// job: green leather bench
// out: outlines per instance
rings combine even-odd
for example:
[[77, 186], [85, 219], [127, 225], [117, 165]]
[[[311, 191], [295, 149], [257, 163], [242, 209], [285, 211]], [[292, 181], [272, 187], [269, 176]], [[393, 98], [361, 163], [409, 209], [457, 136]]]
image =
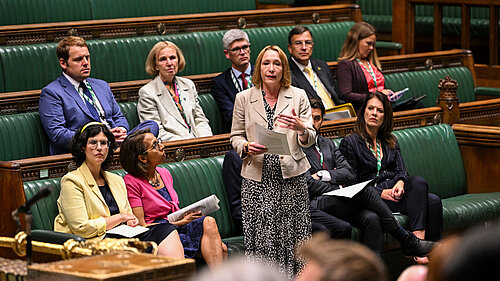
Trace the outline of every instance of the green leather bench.
[[[237, 234], [239, 230], [236, 227], [230, 216], [230, 212], [222, 179], [222, 168], [223, 156], [201, 159], [160, 165], [169, 169], [172, 174], [174, 183], [174, 187], [178, 194], [181, 208], [213, 194], [217, 195], [220, 201], [219, 205], [220, 209], [211, 215], [216, 219], [221, 236], [225, 242], [228, 242], [228, 249], [230, 253], [241, 252], [243, 249], [243, 237]], [[27, 198], [31, 198], [39, 189], [50, 184], [54, 187], [53, 191], [49, 197], [40, 201], [31, 208], [33, 215], [32, 223], [33, 233], [33, 238], [38, 240], [49, 241], [51, 240], [54, 219], [58, 213], [57, 202], [60, 190], [60, 178], [25, 182], [24, 185], [24, 191]], [[59, 234], [57, 241], [65, 241], [65, 234]], [[124, 177], [125, 170], [112, 171]], [[67, 237], [67, 239], [76, 237], [73, 235]]]
[[[150, 78], [144, 70], [145, 61], [150, 50], [158, 41], [168, 40], [174, 42], [182, 49], [186, 59], [186, 68], [179, 74], [183, 76], [189, 75], [215, 73], [224, 71], [230, 64], [223, 54], [221, 39], [225, 30], [213, 31], [139, 37], [89, 40], [88, 43], [92, 59], [92, 77], [102, 79], [110, 83], [146, 79]], [[10, 92], [41, 89], [60, 75], [61, 71], [55, 52], [56, 42], [39, 44], [7, 46], [0, 46], [0, 92]], [[312, 25], [308, 25], [314, 34], [315, 44], [314, 56], [325, 61], [336, 61], [339, 54], [347, 33], [354, 22], [345, 21]], [[275, 44], [287, 51], [287, 37], [292, 26], [277, 26], [275, 27], [255, 28], [245, 30], [249, 36], [252, 46], [251, 60], [254, 61], [261, 49], [270, 44]], [[397, 48], [402, 46], [398, 43], [386, 43], [384, 47]]]
[[186, 0], [182, 1], [168, 0], [164, 0], [160, 1], [156, 0], [2, 0], [0, 3], [0, 25], [32, 24], [39, 23], [93, 20], [117, 18], [142, 17], [215, 12], [250, 10], [256, 9], [255, 0], [242, 0], [238, 1], [228, 0], [209, 1], [201, 0]]
[[[467, 194], [467, 190], [464, 167], [456, 139], [451, 127], [445, 124], [404, 130], [394, 132], [399, 142], [409, 175], [419, 175], [425, 178], [429, 185], [430, 191], [440, 196], [443, 201], [443, 228], [447, 230], [468, 227], [480, 223], [493, 220], [500, 216], [500, 192], [473, 194]], [[213, 214], [218, 224], [222, 237], [229, 242], [230, 253], [238, 252], [243, 250], [242, 237], [236, 235], [237, 231], [231, 218], [222, 178], [222, 167], [223, 157], [219, 157], [199, 159], [173, 163], [163, 164], [173, 175], [174, 185], [183, 206], [215, 193], [221, 201], [220, 205], [221, 209]], [[34, 229], [51, 230], [53, 226], [53, 221], [57, 213], [56, 201], [58, 197], [60, 179], [50, 179], [24, 183], [24, 192], [28, 199], [42, 187], [50, 183], [56, 187], [50, 197], [39, 202], [32, 208]], [[397, 215], [398, 220], [403, 226], [408, 226], [408, 217], [401, 215]], [[359, 230], [354, 230], [353, 239], [359, 239]], [[124, 170], [114, 171], [123, 176]], [[335, 139], [336, 144], [339, 145], [340, 139]]]
[[[49, 140], [42, 126], [38, 112], [23, 113], [8, 115], [0, 115], [0, 161], [7, 161], [28, 158], [46, 156], [50, 155], [48, 149]], [[211, 94], [199, 95], [200, 104], [203, 109], [211, 127], [213, 134], [220, 134], [225, 133], [222, 120], [218, 106], [215, 100]], [[136, 108], [138, 102], [127, 102], [125, 103], [119, 103], [120, 108], [127, 120], [130, 128], [134, 128], [140, 123]]]
[[[392, 0], [357, 0], [356, 3], [360, 6], [363, 16], [363, 20], [373, 25], [378, 32], [383, 32], [392, 33]], [[443, 35], [460, 35], [461, 31], [461, 14], [459, 6], [443, 6]], [[488, 36], [489, 28], [489, 12], [487, 8], [483, 7], [471, 7], [471, 27], [470, 31], [472, 36]], [[429, 5], [417, 5], [415, 9], [416, 18], [415, 19], [415, 31], [419, 34], [433, 34], [433, 7]]]

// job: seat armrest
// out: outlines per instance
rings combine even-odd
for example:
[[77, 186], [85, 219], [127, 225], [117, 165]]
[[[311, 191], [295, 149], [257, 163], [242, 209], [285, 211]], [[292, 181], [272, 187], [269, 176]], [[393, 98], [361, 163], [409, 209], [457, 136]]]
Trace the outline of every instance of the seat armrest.
[[32, 236], [32, 240], [35, 241], [48, 243], [59, 244], [64, 244], [67, 240], [72, 239], [76, 240], [78, 242], [83, 242], [86, 240], [82, 237], [77, 235], [65, 233], [46, 230], [32, 230], [31, 234]]
[[500, 88], [486, 87], [477, 87], [476, 86], [475, 91], [476, 96], [480, 95], [485, 96], [489, 96], [497, 98], [500, 97]]
[[402, 48], [402, 44], [400, 43], [385, 41], [377, 41], [376, 44], [376, 48], [379, 49], [386, 49], [397, 50], [401, 50]]

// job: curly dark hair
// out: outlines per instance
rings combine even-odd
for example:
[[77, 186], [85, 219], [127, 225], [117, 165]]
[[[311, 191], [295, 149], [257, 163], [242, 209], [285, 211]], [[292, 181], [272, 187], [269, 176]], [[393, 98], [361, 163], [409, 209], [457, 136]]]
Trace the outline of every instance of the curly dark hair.
[[149, 128], [135, 131], [126, 137], [124, 141], [120, 147], [120, 163], [123, 169], [128, 173], [132, 175], [137, 177], [144, 176], [148, 170], [148, 166], [140, 161], [139, 161], [138, 157], [146, 152], [148, 148], [146, 144], [144, 144], [144, 138], [146, 133], [150, 133], [150, 129]]
[[95, 124], [85, 125], [78, 129], [75, 134], [72, 140], [71, 145], [71, 153], [73, 156], [73, 160], [78, 168], [86, 159], [85, 148], [87, 144], [89, 138], [96, 136], [100, 133], [104, 133], [110, 143], [107, 157], [101, 165], [101, 169], [105, 171], [110, 166], [113, 157], [113, 153], [115, 149], [115, 138], [112, 132], [103, 124], [95, 122]]
[[354, 127], [354, 131], [360, 135], [364, 139], [368, 139], [368, 134], [366, 130], [366, 121], [364, 117], [364, 114], [369, 100], [375, 98], [379, 99], [382, 103], [384, 108], [384, 119], [379, 129], [377, 137], [380, 140], [387, 143], [390, 148], [394, 148], [397, 141], [396, 137], [392, 134], [393, 126], [393, 112], [391, 103], [385, 94], [377, 91], [368, 95], [362, 105], [358, 112], [358, 116], [355, 123]]

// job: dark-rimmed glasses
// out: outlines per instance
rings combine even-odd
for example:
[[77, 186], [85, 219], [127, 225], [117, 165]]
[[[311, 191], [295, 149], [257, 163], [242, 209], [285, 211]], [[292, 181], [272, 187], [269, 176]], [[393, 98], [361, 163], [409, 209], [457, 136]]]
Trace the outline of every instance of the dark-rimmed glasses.
[[145, 154], [150, 150], [158, 150], [159, 152], [160, 148], [160, 145], [162, 142], [161, 138], [158, 138], [157, 140], [153, 142], [152, 146], [146, 150], [143, 154]]
[[240, 47], [236, 47], [232, 49], [228, 50], [233, 53], [238, 54], [242, 51], [246, 53], [250, 51], [250, 44], [246, 45], [244, 45]]

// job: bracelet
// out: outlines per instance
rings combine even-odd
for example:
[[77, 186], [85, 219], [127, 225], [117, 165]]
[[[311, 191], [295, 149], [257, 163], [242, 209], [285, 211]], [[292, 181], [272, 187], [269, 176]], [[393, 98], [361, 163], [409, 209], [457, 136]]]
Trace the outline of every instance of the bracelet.
[[297, 135], [302, 136], [306, 134], [307, 132], [307, 127], [305, 127], [304, 131], [301, 133]]

